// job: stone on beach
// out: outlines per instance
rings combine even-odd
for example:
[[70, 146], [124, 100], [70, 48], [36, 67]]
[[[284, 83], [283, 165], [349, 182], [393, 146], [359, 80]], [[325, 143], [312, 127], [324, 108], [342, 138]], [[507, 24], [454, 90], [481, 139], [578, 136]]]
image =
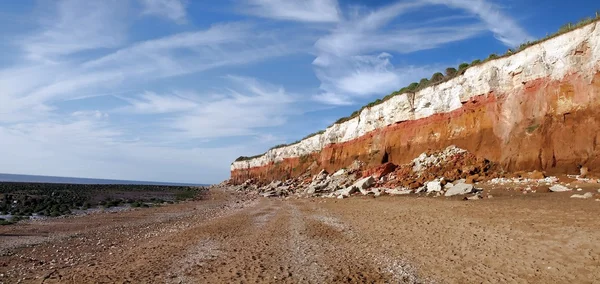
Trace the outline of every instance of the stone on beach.
[[558, 184], [556, 184], [552, 186], [548, 189], [552, 192], [563, 192], [569, 191], [573, 190], [565, 186]]
[[574, 194], [569, 198], [573, 198], [586, 199], [591, 198], [593, 197], [593, 193], [589, 192], [588, 192], [584, 194]]
[[461, 183], [457, 183], [457, 184], [448, 189], [444, 195], [448, 197], [456, 195], [462, 195], [472, 193], [475, 187], [471, 184]]

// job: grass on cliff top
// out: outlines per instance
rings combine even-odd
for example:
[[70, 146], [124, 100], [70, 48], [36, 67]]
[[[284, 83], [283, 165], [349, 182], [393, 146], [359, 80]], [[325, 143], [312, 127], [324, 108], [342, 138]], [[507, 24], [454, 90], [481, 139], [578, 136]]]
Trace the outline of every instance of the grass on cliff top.
[[[396, 96], [401, 95], [414, 96], [415, 93], [423, 89], [440, 84], [462, 75], [471, 67], [476, 66], [494, 60], [506, 57], [520, 52], [530, 47], [590, 24], [600, 20], [600, 12], [596, 12], [594, 17], [588, 17], [583, 19], [576, 23], [568, 23], [560, 27], [558, 31], [537, 40], [525, 42], [516, 49], [508, 49], [506, 53], [499, 55], [495, 53], [490, 54], [485, 60], [474, 60], [470, 63], [465, 62], [460, 64], [457, 69], [453, 67], [447, 67], [443, 75], [441, 72], [434, 73], [431, 78], [423, 78], [418, 82], [414, 82], [403, 88], [388, 95], [381, 99], [378, 99], [362, 107], [358, 110], [353, 112], [350, 116], [340, 118], [329, 127], [346, 122], [360, 115], [363, 110], [380, 104]], [[297, 144], [303, 140], [325, 132], [326, 131], [323, 130], [310, 134], [303, 138], [292, 143], [286, 144], [280, 144], [268, 149], [271, 150]], [[249, 160], [263, 156], [266, 153], [248, 157], [244, 156], [238, 157], [235, 161], [242, 161]]]

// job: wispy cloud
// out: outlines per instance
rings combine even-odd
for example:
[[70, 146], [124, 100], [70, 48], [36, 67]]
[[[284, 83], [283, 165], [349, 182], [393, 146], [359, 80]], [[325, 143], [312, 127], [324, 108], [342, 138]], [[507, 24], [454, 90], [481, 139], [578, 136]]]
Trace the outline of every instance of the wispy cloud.
[[355, 98], [389, 93], [422, 76], [430, 76], [431, 67], [395, 66], [391, 63], [391, 56], [388, 52], [402, 54], [439, 47], [445, 44], [470, 38], [479, 34], [486, 30], [486, 26], [478, 23], [455, 25], [441, 27], [431, 26], [403, 28], [390, 24], [395, 20], [406, 13], [420, 9], [430, 4], [423, 2], [400, 2], [371, 11], [356, 9], [349, 19], [341, 23], [328, 34], [320, 38], [315, 44], [317, 55], [313, 63], [317, 76], [321, 81], [321, 87], [322, 93], [315, 96], [318, 101], [336, 105], [343, 105], [353, 102]]
[[192, 100], [180, 96], [176, 94], [166, 95], [159, 95], [154, 92], [147, 91], [138, 97], [134, 98], [123, 97], [124, 100], [128, 101], [130, 105], [119, 110], [121, 111], [142, 114], [155, 114], [179, 112], [190, 110], [198, 107], [198, 103]]
[[148, 15], [153, 15], [167, 18], [179, 24], [184, 24], [187, 20], [185, 2], [181, 0], [139, 0], [144, 7], [144, 11], [141, 13]]
[[103, 48], [113, 48], [121, 45], [125, 40], [126, 23], [124, 20], [126, 16], [126, 1], [112, 0], [98, 1], [58, 0], [55, 6], [44, 7], [51, 11], [40, 19], [40, 30], [24, 38], [21, 43], [28, 59], [34, 60], [49, 61], [55, 60], [57, 56], [62, 56], [82, 51]]
[[317, 76], [322, 81], [321, 88], [324, 93], [313, 96], [313, 98], [324, 103], [334, 105], [346, 105], [355, 103], [356, 99], [362, 98], [375, 95], [387, 94], [397, 90], [406, 85], [417, 78], [430, 76], [437, 67], [427, 66], [405, 66], [402, 68], [395, 67], [390, 61], [391, 55], [386, 53], [382, 53], [378, 55], [353, 56], [345, 59], [335, 59], [323, 68], [316, 68]]
[[234, 84], [209, 101], [205, 101], [189, 111], [180, 114], [168, 120], [165, 125], [188, 137], [201, 138], [228, 137], [233, 136], [254, 135], [258, 134], [257, 129], [276, 126], [284, 124], [289, 116], [294, 115], [294, 111], [288, 108], [295, 100], [294, 96], [287, 93], [283, 87], [259, 81], [253, 78], [230, 76], [227, 78]]
[[337, 0], [305, 0], [301, 1], [295, 0], [242, 0], [244, 3], [243, 8], [246, 13], [257, 16], [282, 20], [286, 20], [304, 22], [338, 22], [341, 16], [338, 5]]
[[421, 0], [424, 2], [436, 4], [441, 4], [468, 11], [478, 16], [483, 22], [487, 24], [488, 28], [495, 34], [496, 38], [508, 46], [513, 47], [518, 45], [532, 38], [513, 18], [503, 13], [501, 7], [487, 0]]

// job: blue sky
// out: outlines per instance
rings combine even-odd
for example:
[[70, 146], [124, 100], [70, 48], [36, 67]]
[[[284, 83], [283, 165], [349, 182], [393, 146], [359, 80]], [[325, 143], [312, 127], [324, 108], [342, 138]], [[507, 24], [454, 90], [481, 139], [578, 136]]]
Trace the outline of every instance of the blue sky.
[[321, 129], [373, 100], [445, 68], [488, 56], [491, 52], [502, 53], [508, 48], [555, 31], [564, 23], [593, 15], [600, 5], [592, 0], [557, 1], [515, 0], [409, 0], [402, 1], [314, 0], [235, 0], [211, 1], [174, 0], [68, 0], [24, 1], [0, 1], [0, 141], [0, 172], [10, 173], [119, 179], [211, 183], [228, 179], [230, 162], [238, 156], [262, 153], [272, 145], [293, 141]]

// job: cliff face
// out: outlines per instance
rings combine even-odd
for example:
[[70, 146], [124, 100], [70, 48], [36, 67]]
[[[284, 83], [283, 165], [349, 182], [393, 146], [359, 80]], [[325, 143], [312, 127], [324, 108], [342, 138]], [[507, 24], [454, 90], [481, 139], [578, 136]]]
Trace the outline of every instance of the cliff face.
[[347, 167], [357, 159], [371, 167], [387, 162], [398, 164], [406, 163], [424, 151], [444, 148], [452, 144], [497, 163], [507, 171], [522, 170], [544, 170], [550, 172], [578, 172], [578, 166], [587, 166], [593, 171], [600, 170], [600, 147], [596, 147], [600, 139], [600, 80], [600, 23], [597, 22], [530, 47], [516, 54], [471, 67], [462, 75], [441, 84], [424, 89], [412, 95], [398, 95], [381, 104], [363, 110], [358, 117], [330, 127], [323, 133], [286, 147], [270, 150], [262, 156], [245, 161], [235, 161], [231, 167], [231, 180], [239, 184], [249, 178], [267, 181], [297, 176], [307, 171], [314, 173], [324, 169], [330, 172]]

